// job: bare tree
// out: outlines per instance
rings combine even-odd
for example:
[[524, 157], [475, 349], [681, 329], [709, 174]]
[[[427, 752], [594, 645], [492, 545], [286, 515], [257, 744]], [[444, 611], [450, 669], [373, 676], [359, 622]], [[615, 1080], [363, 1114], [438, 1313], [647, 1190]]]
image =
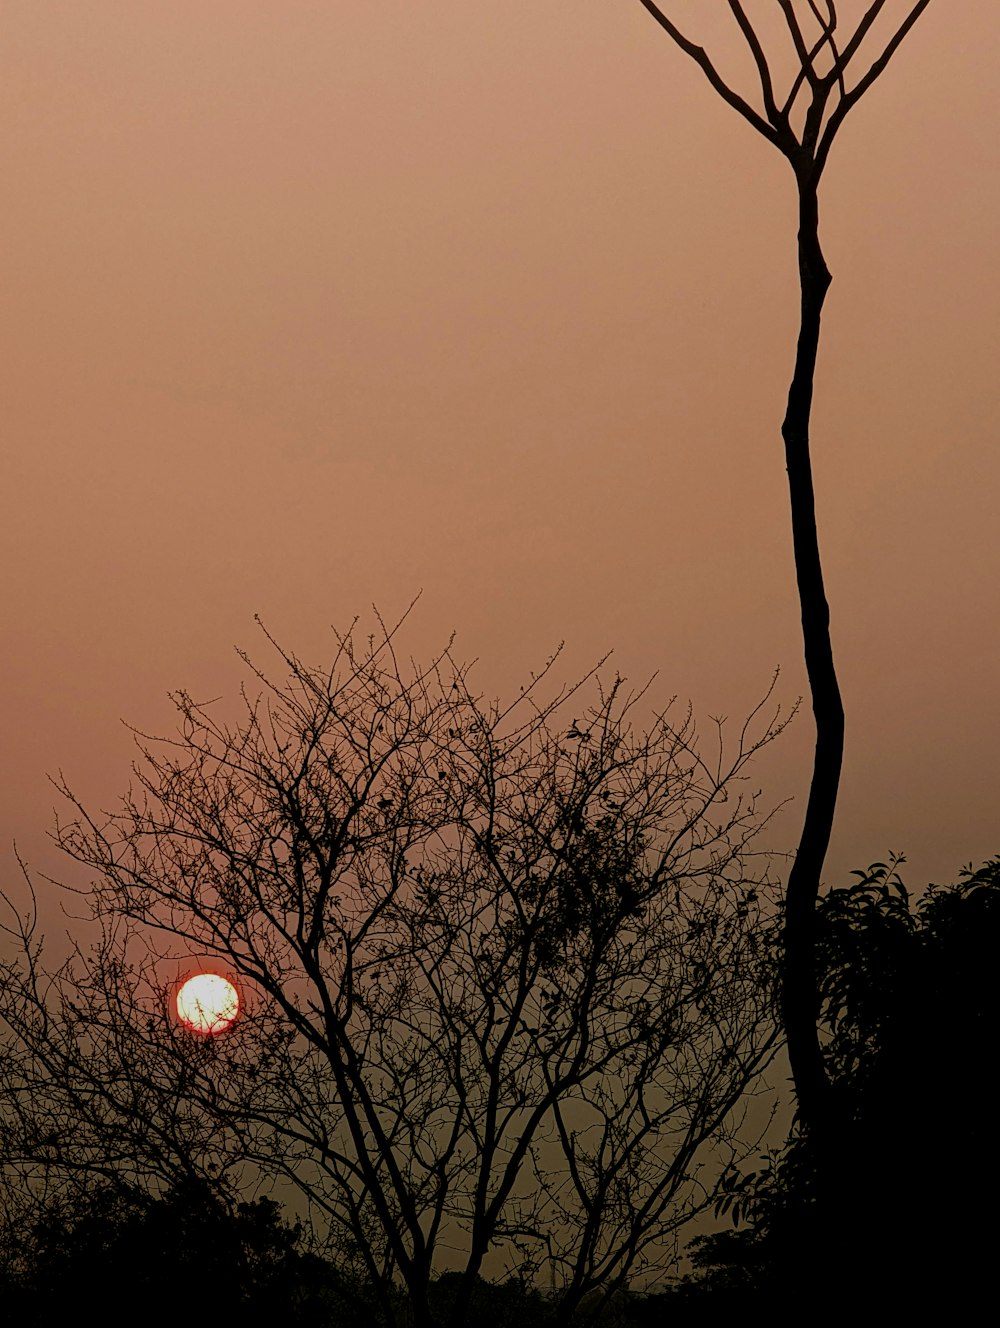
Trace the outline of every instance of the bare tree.
[[[848, 113], [875, 82], [930, 1], [912, 0], [897, 8], [883, 0], [851, 4], [850, 0], [778, 0], [770, 7], [793, 52], [793, 72], [780, 88], [762, 38], [763, 23], [752, 21], [742, 0], [725, 0], [755, 65], [759, 87], [749, 100], [724, 79], [709, 54], [686, 35], [654, 0], [639, 0], [664, 31], [701, 68], [714, 90], [787, 159], [794, 172], [799, 204], [798, 255], [801, 301], [797, 350], [782, 429], [789, 489], [794, 555], [806, 666], [816, 727], [814, 764], [803, 828], [786, 886], [782, 1012], [800, 1117], [807, 1128], [819, 1128], [827, 1110], [829, 1093], [817, 1028], [819, 1005], [814, 949], [815, 905], [836, 807], [844, 743], [844, 714], [832, 649], [829, 614], [818, 541], [810, 451], [810, 421], [822, 308], [832, 278], [820, 245], [818, 190], [832, 144]], [[839, 10], [852, 9], [854, 21], [842, 26]]]
[[[595, 675], [542, 701], [552, 661], [509, 707], [481, 700], [447, 650], [426, 669], [398, 661], [393, 628], [361, 648], [343, 634], [331, 668], [313, 668], [280, 649], [281, 682], [252, 667], [261, 695], [244, 690], [240, 719], [230, 725], [183, 692], [175, 696], [181, 727], [171, 740], [140, 736], [133, 788], [115, 813], [92, 817], [63, 783], [75, 811], [55, 834], [61, 847], [95, 876], [80, 890], [98, 939], [47, 974], [31, 910], [9, 924], [20, 953], [3, 970], [0, 1144], [6, 1169], [28, 1189], [66, 1174], [116, 1176], [166, 1186], [189, 1177], [296, 1187], [336, 1249], [379, 1292], [386, 1321], [399, 1322], [398, 1285], [405, 1289], [407, 1323], [430, 1324], [428, 1287], [444, 1256], [462, 1269], [451, 1322], [465, 1323], [476, 1278], [492, 1251], [522, 1278], [549, 1272], [558, 1322], [664, 1261], [681, 1226], [712, 1202], [719, 1176], [738, 1154], [741, 1113], [777, 1043], [770, 982], [778, 908], [755, 837], [769, 818], [746, 785], [748, 762], [787, 722], [758, 706], [727, 756], [720, 721], [714, 757], [698, 756], [692, 715], [657, 714], [644, 734], [631, 727], [641, 697]], [[172, 1018], [167, 997], [181, 974], [206, 962], [240, 986], [245, 1013], [224, 1036], [196, 1037]]]

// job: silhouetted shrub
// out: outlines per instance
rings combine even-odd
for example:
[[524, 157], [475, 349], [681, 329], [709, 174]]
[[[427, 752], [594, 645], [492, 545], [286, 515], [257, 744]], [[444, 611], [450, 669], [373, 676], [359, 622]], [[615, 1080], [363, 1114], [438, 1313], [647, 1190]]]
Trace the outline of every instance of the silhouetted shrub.
[[953, 887], [931, 886], [915, 907], [898, 874], [899, 856], [858, 873], [858, 883], [823, 895], [818, 910], [823, 1025], [826, 1060], [834, 1091], [836, 1129], [821, 1148], [795, 1130], [784, 1148], [767, 1156], [758, 1172], [730, 1177], [728, 1197], [718, 1206], [746, 1226], [700, 1238], [690, 1248], [696, 1271], [665, 1298], [671, 1314], [685, 1302], [744, 1310], [795, 1304], [800, 1291], [824, 1286], [830, 1312], [855, 1304], [953, 1309], [984, 1294], [993, 1273], [993, 1227], [980, 1216], [1000, 1180], [994, 1137], [993, 1045], [1000, 1012], [1000, 988], [995, 977], [1000, 935], [1000, 858], [974, 871], [967, 866]]
[[217, 1315], [243, 1325], [294, 1328], [323, 1324], [371, 1323], [370, 1317], [351, 1309], [349, 1291], [330, 1265], [300, 1247], [301, 1228], [283, 1221], [278, 1204], [266, 1198], [230, 1206], [200, 1186], [156, 1198], [134, 1189], [108, 1186], [94, 1190], [84, 1203], [57, 1202], [45, 1207], [27, 1228], [17, 1233], [9, 1226], [0, 1256], [0, 1284], [9, 1319], [40, 1325], [67, 1323], [83, 1308], [111, 1326], [145, 1316], [155, 1323], [177, 1322]]

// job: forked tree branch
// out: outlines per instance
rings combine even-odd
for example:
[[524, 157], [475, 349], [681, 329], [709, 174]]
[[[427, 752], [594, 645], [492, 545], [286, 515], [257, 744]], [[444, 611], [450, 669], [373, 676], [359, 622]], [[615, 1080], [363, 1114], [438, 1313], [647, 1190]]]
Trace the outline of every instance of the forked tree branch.
[[[724, 79], [705, 49], [686, 36], [653, 0], [640, 0], [641, 4], [680, 49], [699, 65], [714, 90], [734, 109], [792, 162], [798, 175], [818, 182], [834, 139], [846, 115], [882, 73], [930, 0], [917, 0], [879, 56], [852, 90], [846, 88], [846, 72], [885, 6], [886, 0], [872, 0], [842, 51], [834, 36], [840, 20], [833, 0], [825, 0], [826, 16], [816, 0], [806, 1], [822, 32], [810, 46], [792, 0], [777, 0], [800, 63], [784, 102], [779, 107], [767, 55], [741, 0], [728, 0], [729, 7], [756, 64], [765, 112], [763, 116]], [[803, 83], [809, 84], [812, 94], [801, 139], [794, 134], [789, 122], [790, 112]], [[816, 70], [816, 59], [825, 46], [833, 57], [830, 69], [823, 75]], [[832, 88], [838, 87], [840, 98], [826, 125], [822, 124]]]
[[775, 127], [768, 123], [754, 108], [723, 80], [705, 50], [686, 37], [652, 0], [639, 0], [642, 5], [683, 51], [699, 65], [711, 85], [726, 102], [735, 109], [759, 132], [776, 146], [781, 147], [781, 137]]
[[[793, 80], [785, 102], [782, 111], [786, 116], [790, 111], [803, 84], [806, 80], [806, 64], [802, 64]], [[808, 52], [808, 67], [811, 67], [812, 62], [828, 39], [826, 35], [822, 35]]]
[[834, 68], [840, 92], [841, 98], [846, 97], [846, 82], [840, 54], [834, 35], [838, 20], [834, 0], [827, 0], [830, 15], [827, 36], [828, 41], [834, 61]]
[[870, 7], [861, 18], [857, 28], [845, 47], [842, 58], [842, 66], [845, 71], [884, 7], [886, 0], [874, 0]]
[[[900, 25], [878, 59], [873, 62], [868, 71], [849, 93], [843, 94], [825, 129], [816, 151], [816, 169], [818, 175], [822, 172], [836, 133], [848, 112], [880, 76], [888, 65], [896, 51], [928, 5], [931, 0], [917, 0], [907, 17]], [[847, 67], [847, 50], [837, 68], [841, 72]]]
[[823, 16], [816, 0], [808, 0], [809, 8], [819, 24], [822, 31], [820, 40], [811, 56], [812, 61], [824, 44], [829, 46], [833, 60], [830, 78], [836, 80], [842, 97], [846, 95], [846, 89], [843, 69], [840, 65], [841, 57], [834, 35], [838, 20], [834, 0], [826, 0], [827, 16]]
[[730, 7], [750, 49], [758, 69], [765, 111], [771, 124], [776, 128], [783, 127], [784, 117], [778, 108], [774, 96], [773, 84], [770, 71], [762, 45], [739, 0], [729, 0]]
[[792, 0], [777, 0], [785, 20], [800, 64], [801, 73], [815, 91], [821, 81], [820, 77], [816, 72], [813, 62], [815, 55], [825, 42], [825, 35], [811, 52], [807, 47], [804, 35], [798, 21]]

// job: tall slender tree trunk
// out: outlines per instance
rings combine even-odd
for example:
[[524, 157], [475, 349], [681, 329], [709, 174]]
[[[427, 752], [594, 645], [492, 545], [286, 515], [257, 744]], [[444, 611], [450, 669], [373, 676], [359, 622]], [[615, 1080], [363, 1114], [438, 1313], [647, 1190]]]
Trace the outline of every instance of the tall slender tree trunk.
[[800, 1119], [806, 1129], [816, 1133], [825, 1119], [829, 1092], [818, 1035], [819, 1002], [815, 955], [815, 910], [822, 869], [829, 843], [837, 797], [844, 744], [844, 714], [831, 646], [830, 622], [818, 542], [810, 450], [810, 421], [822, 309], [831, 278], [819, 243], [818, 179], [806, 168], [798, 174], [799, 198], [798, 252], [801, 295], [801, 317], [795, 364], [782, 428], [790, 497], [794, 554], [806, 665], [816, 729], [813, 771], [801, 837], [786, 887], [781, 1007]]

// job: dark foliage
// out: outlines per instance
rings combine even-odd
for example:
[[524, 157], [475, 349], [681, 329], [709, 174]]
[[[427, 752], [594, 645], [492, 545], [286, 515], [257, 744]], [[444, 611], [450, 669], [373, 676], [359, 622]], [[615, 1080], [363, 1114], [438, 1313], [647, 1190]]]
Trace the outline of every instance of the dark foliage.
[[733, 1176], [721, 1208], [744, 1226], [694, 1241], [691, 1252], [697, 1272], [668, 1295], [672, 1323], [685, 1323], [684, 1307], [773, 1311], [793, 1305], [800, 1290], [821, 1288], [830, 1314], [857, 1307], [953, 1312], [987, 1294], [994, 1257], [994, 1223], [985, 1217], [1000, 1179], [995, 1143], [992, 1047], [1000, 1013], [996, 960], [1000, 937], [1000, 858], [963, 871], [957, 885], [930, 888], [914, 908], [897, 871], [901, 856], [858, 873], [857, 884], [825, 894], [818, 912], [826, 1063], [832, 1080], [837, 1126], [834, 1139], [820, 1149], [799, 1131], [755, 1173]]
[[41, 1326], [64, 1325], [84, 1311], [111, 1325], [133, 1323], [137, 1314], [155, 1323], [181, 1323], [213, 1316], [253, 1328], [279, 1323], [285, 1328], [334, 1323], [342, 1326], [367, 1324], [371, 1319], [330, 1265], [301, 1248], [301, 1229], [283, 1221], [278, 1205], [267, 1198], [231, 1206], [203, 1188], [179, 1189], [159, 1199], [131, 1188], [109, 1187], [96, 1188], [85, 1202], [55, 1202], [45, 1206], [20, 1230], [8, 1224], [0, 1251], [0, 1300], [9, 1320]]
[[[503, 1282], [492, 1282], [477, 1276], [470, 1302], [467, 1321], [479, 1328], [535, 1328], [551, 1321], [552, 1307], [537, 1289], [516, 1278], [509, 1279]], [[429, 1300], [436, 1322], [445, 1323], [450, 1321], [462, 1287], [462, 1274], [458, 1271], [442, 1273], [432, 1284]]]

